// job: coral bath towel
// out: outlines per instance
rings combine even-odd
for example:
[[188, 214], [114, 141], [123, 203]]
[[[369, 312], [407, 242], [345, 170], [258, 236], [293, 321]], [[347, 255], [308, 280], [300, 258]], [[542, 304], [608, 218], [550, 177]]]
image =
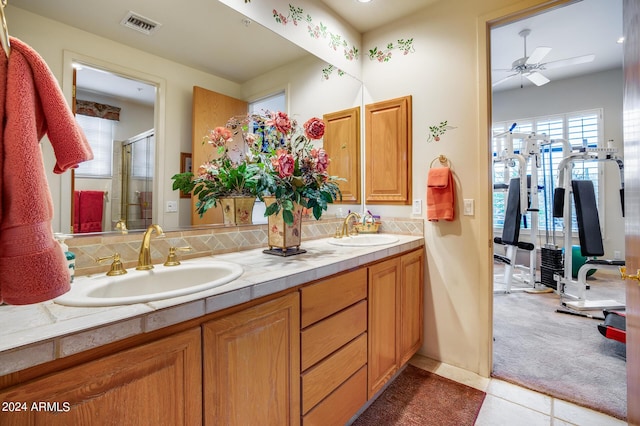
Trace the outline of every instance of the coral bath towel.
[[436, 221], [443, 220], [452, 221], [454, 218], [454, 200], [455, 200], [453, 176], [450, 167], [438, 167], [429, 169], [427, 187], [427, 219], [430, 221]]
[[87, 190], [85, 191], [76, 191], [79, 193], [78, 202], [78, 233], [102, 232], [102, 228], [104, 204], [104, 191], [97, 191]]
[[64, 254], [59, 244], [54, 240], [51, 222], [53, 215], [53, 204], [45, 172], [40, 140], [47, 134], [56, 158], [54, 173], [61, 173], [83, 161], [91, 160], [93, 156], [90, 146], [66, 102], [55, 77], [43, 59], [29, 46], [14, 37], [10, 38], [11, 52], [9, 58], [0, 53], [0, 111], [4, 124], [0, 133], [1, 208], [0, 213], [0, 302], [18, 305], [36, 303], [52, 299], [68, 291], [70, 287], [70, 275]]

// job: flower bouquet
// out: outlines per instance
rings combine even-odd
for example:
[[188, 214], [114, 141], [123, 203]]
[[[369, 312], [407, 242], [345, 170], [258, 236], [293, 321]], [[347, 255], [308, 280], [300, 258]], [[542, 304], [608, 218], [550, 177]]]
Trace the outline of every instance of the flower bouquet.
[[[197, 197], [195, 207], [201, 218], [207, 210], [218, 205], [222, 200], [249, 197], [251, 201], [251, 210], [257, 194], [257, 186], [261, 169], [259, 165], [247, 161], [244, 152], [238, 152], [238, 159], [232, 159], [230, 154], [229, 143], [233, 141], [233, 133], [231, 128], [222, 126], [212, 129], [203, 139], [203, 144], [208, 144], [213, 147], [216, 154], [215, 158], [209, 158], [207, 162], [199, 166], [196, 176], [190, 172], [180, 173], [173, 176], [173, 189], [191, 193]], [[250, 211], [243, 207], [242, 222], [250, 223]], [[235, 207], [229, 207], [235, 213]]]

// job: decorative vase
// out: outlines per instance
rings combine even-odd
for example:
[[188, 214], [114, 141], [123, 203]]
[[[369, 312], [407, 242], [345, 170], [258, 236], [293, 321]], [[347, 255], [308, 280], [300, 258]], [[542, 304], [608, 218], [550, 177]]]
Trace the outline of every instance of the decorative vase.
[[[304, 253], [307, 251], [300, 248], [302, 236], [302, 215], [303, 207], [294, 202], [294, 221], [292, 225], [286, 224], [281, 211], [276, 214], [268, 216], [268, 243], [269, 249], [263, 251], [265, 253], [283, 256], [289, 256]], [[275, 197], [264, 197], [265, 205], [268, 208], [271, 204], [275, 202]]]
[[220, 202], [222, 207], [224, 224], [227, 225], [237, 225], [252, 224], [252, 214], [256, 197], [242, 196], [239, 197], [228, 197], [220, 198]]

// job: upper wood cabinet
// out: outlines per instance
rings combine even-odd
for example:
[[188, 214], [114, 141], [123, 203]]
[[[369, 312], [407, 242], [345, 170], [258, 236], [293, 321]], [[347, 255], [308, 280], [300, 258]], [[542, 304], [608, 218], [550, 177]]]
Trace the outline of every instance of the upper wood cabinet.
[[[201, 342], [200, 326], [166, 338], [51, 374], [0, 393], [0, 402], [25, 402], [27, 410], [0, 413], [0, 424], [5, 425], [131, 425], [199, 425], [202, 421]], [[49, 403], [48, 408], [32, 409], [32, 403]]]
[[366, 105], [365, 112], [365, 198], [366, 204], [386, 204], [407, 205], [411, 204], [412, 194], [411, 184], [412, 180], [412, 100], [411, 96], [398, 98]]
[[[247, 102], [199, 87], [194, 85], [193, 89], [192, 112], [192, 162], [195, 173], [197, 168], [215, 154], [215, 149], [208, 144], [203, 144], [203, 137], [211, 130], [218, 126], [224, 126], [231, 117], [246, 114], [248, 110]], [[224, 223], [220, 206], [210, 209], [201, 218], [194, 208], [198, 197], [192, 197], [192, 225]]]
[[299, 293], [294, 292], [230, 315], [203, 324], [203, 371], [204, 395], [203, 400], [205, 425], [296, 425], [300, 423], [300, 312]]
[[360, 144], [360, 106], [344, 110], [323, 115], [326, 127], [323, 142], [323, 146], [331, 160], [328, 171], [330, 175], [344, 178], [347, 180], [339, 182], [339, 187], [342, 193], [342, 203], [355, 204], [360, 203], [361, 174], [360, 159], [361, 155]]

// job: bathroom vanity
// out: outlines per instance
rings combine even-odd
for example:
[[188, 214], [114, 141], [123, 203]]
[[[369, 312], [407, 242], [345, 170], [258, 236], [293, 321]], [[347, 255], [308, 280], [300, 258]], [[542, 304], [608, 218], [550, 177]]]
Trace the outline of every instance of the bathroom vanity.
[[[62, 322], [42, 325], [41, 339], [0, 352], [0, 364], [4, 375], [0, 376], [0, 425], [39, 424], [152, 424], [156, 425], [273, 424], [344, 424], [376, 396], [421, 346], [423, 336], [424, 238], [399, 235], [396, 244], [367, 247], [335, 247], [325, 239], [305, 242], [306, 255], [284, 258], [266, 255], [257, 249], [214, 257], [241, 264], [246, 272], [233, 282], [207, 292], [151, 303], [109, 308], [77, 308], [61, 306], [48, 302], [41, 307], [61, 316], [64, 311], [69, 329], [65, 331]], [[29, 361], [29, 349], [52, 350], [51, 358], [45, 362]], [[7, 372], [7, 363], [22, 355], [24, 368]], [[0, 307], [0, 315], [20, 315], [20, 307]]]

